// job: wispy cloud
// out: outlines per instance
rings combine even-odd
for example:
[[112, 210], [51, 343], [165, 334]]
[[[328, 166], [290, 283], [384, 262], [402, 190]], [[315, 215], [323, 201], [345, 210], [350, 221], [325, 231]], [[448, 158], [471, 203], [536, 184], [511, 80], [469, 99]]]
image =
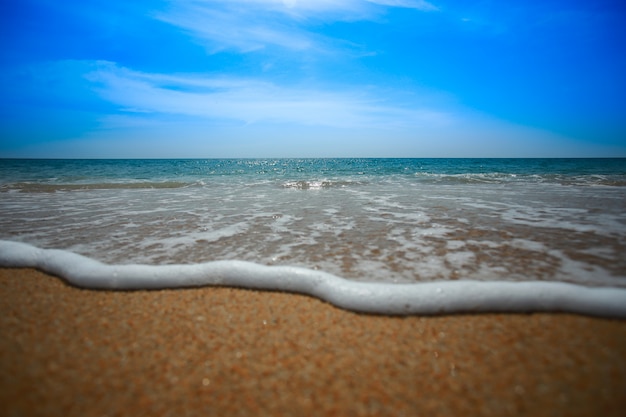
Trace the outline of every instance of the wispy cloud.
[[394, 7], [399, 7], [416, 9], [424, 11], [436, 11], [440, 9], [433, 4], [426, 1], [420, 0], [366, 0], [376, 4]]
[[449, 117], [447, 113], [426, 108], [391, 105], [379, 97], [356, 89], [341, 91], [327, 89], [293, 86], [281, 86], [251, 78], [216, 77], [193, 74], [179, 75], [169, 75], [140, 72], [121, 67], [109, 62], [99, 62], [97, 70], [90, 72], [86, 77], [97, 85], [97, 90], [104, 99], [119, 106], [121, 111], [127, 114], [148, 113], [185, 116], [218, 121], [228, 121], [243, 124], [264, 123], [345, 128], [392, 128], [446, 123]]
[[328, 50], [333, 41], [307, 29], [307, 24], [342, 20], [349, 21], [369, 19], [381, 13], [381, 9], [392, 7], [409, 8], [424, 11], [437, 11], [437, 7], [423, 0], [175, 0], [170, 3], [169, 9], [156, 13], [155, 18], [181, 28], [207, 46], [208, 50], [212, 53], [230, 49], [240, 52], [250, 52], [272, 47], [294, 51]]
[[268, 46], [276, 46], [284, 49], [297, 51], [311, 48], [316, 44], [314, 35], [303, 30], [283, 19], [279, 19], [274, 13], [265, 12], [261, 17], [254, 8], [235, 8], [233, 4], [219, 7], [213, 7], [209, 4], [193, 2], [182, 6], [178, 5], [166, 13], [160, 13], [156, 15], [158, 19], [182, 28], [205, 45], [211, 53], [232, 49], [242, 52], [249, 52], [262, 49]]

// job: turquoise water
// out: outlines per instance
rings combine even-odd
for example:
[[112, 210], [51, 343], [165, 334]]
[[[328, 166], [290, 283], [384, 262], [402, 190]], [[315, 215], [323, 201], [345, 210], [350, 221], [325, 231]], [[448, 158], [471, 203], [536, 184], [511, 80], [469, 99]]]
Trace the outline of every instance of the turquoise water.
[[0, 239], [23, 242], [46, 248], [65, 249], [109, 263], [188, 264], [217, 260], [244, 260], [266, 265], [291, 265], [328, 272], [354, 281], [413, 282], [462, 279], [519, 281], [524, 280], [562, 281], [595, 285], [626, 286], [626, 168], [626, 159], [251, 159], [199, 160], [0, 160]]
[[518, 182], [626, 186], [626, 159], [610, 159], [234, 159], [184, 160], [0, 160], [0, 185], [5, 189], [28, 184], [63, 185], [99, 185], [127, 183], [170, 186], [177, 184], [188, 186], [228, 178], [243, 181], [278, 180], [286, 179], [294, 181], [376, 179], [393, 176], [408, 176], [417, 181], [437, 183], [473, 183], [488, 182], [495, 183]]

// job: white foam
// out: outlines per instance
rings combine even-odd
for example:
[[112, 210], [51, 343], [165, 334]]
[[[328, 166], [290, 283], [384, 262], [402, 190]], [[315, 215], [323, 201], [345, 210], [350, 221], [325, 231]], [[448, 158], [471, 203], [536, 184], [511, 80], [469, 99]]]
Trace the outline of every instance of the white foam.
[[296, 267], [280, 266], [270, 267], [242, 261], [220, 261], [190, 265], [108, 265], [68, 251], [37, 248], [27, 244], [0, 240], [0, 267], [32, 267], [59, 276], [76, 286], [94, 289], [154, 289], [216, 285], [303, 293], [322, 299], [341, 308], [360, 312], [397, 315], [420, 314], [440, 314], [474, 312], [535, 312], [539, 311], [566, 312], [626, 319], [626, 288], [589, 287], [559, 282], [487, 282], [463, 280], [410, 284], [389, 284], [349, 281], [327, 273]]
[[[585, 232], [601, 232], [596, 224], [590, 225], [581, 223], [580, 216], [581, 218], [586, 211], [575, 209], [547, 209], [545, 208], [538, 212], [528, 208], [510, 209], [502, 213], [502, 219], [514, 224], [534, 227], [555, 228], [584, 233]], [[565, 220], [569, 218], [574, 218], [571, 220]]]
[[474, 264], [476, 256], [475, 253], [467, 251], [458, 251], [456, 252], [452, 252], [445, 255], [446, 261], [454, 268], [461, 268], [469, 264]]
[[413, 233], [414, 237], [431, 237], [443, 238], [450, 234], [454, 232], [454, 230], [448, 227], [438, 224], [433, 223], [431, 227], [421, 228], [416, 228]]
[[446, 243], [447, 248], [450, 250], [457, 250], [466, 246], [466, 242], [458, 240], [448, 240]]

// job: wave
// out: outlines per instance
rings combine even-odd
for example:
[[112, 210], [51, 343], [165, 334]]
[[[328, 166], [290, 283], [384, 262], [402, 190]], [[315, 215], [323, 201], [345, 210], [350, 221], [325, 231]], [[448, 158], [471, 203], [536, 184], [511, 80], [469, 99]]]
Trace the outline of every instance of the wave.
[[483, 173], [471, 173], [449, 174], [419, 172], [414, 174], [415, 178], [420, 181], [427, 183], [458, 185], [471, 184], [497, 184], [518, 183], [555, 184], [567, 186], [603, 186], [622, 187], [626, 186], [626, 178], [622, 175], [576, 175], [554, 174], [521, 174], [501, 172]]
[[0, 190], [5, 192], [14, 191], [33, 193], [40, 193], [38, 192], [48, 193], [62, 191], [80, 191], [97, 190], [151, 189], [165, 189], [184, 188], [194, 185], [193, 183], [170, 181], [164, 181], [160, 182], [130, 182], [108, 183], [87, 183], [63, 184], [45, 183], [23, 182], [0, 185]]
[[308, 294], [345, 309], [365, 313], [394, 315], [471, 313], [482, 312], [564, 312], [626, 319], [626, 289], [589, 287], [561, 282], [512, 282], [494, 281], [490, 282], [463, 280], [407, 284], [390, 284], [349, 281], [324, 272], [289, 266], [265, 266], [243, 261], [219, 261], [188, 265], [109, 265], [68, 251], [38, 248], [27, 244], [10, 241], [0, 241], [0, 267], [32, 267], [60, 277], [75, 286], [93, 289], [126, 290], [157, 289], [208, 286], [227, 286]]
[[287, 188], [304, 190], [313, 189], [339, 188], [343, 188], [363, 184], [363, 182], [344, 180], [300, 180], [296, 181], [289, 181], [282, 183], [282, 188]]

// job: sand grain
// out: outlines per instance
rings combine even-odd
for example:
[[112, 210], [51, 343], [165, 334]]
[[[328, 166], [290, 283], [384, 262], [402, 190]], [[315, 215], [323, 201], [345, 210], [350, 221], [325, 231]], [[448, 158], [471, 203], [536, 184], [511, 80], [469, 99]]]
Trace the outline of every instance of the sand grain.
[[31, 269], [0, 269], [0, 415], [5, 416], [63, 416], [310, 415], [447, 415], [620, 416], [626, 408], [626, 322], [564, 314], [492, 314], [433, 317], [391, 317], [362, 315], [344, 311], [308, 296], [223, 288], [120, 292], [82, 290], [68, 286], [63, 281]]

